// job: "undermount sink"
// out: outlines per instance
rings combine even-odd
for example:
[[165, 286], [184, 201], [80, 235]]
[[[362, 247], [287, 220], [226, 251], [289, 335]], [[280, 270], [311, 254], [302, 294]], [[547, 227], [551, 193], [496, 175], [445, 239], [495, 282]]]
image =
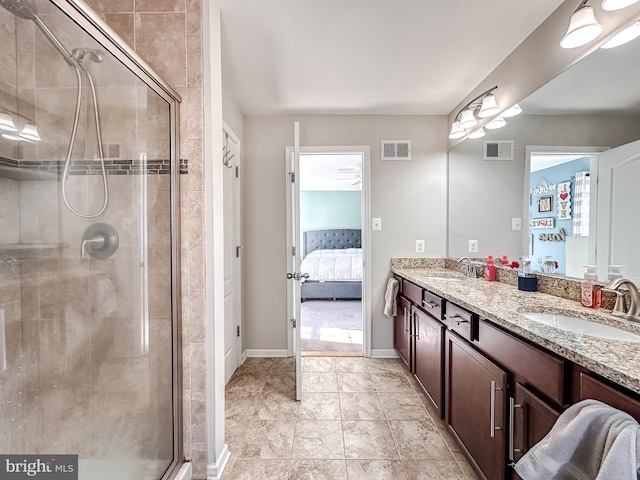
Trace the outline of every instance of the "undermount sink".
[[585, 319], [559, 314], [529, 312], [520, 314], [531, 320], [557, 328], [575, 333], [607, 339], [634, 342], [640, 342], [640, 335], [608, 325], [595, 322]]

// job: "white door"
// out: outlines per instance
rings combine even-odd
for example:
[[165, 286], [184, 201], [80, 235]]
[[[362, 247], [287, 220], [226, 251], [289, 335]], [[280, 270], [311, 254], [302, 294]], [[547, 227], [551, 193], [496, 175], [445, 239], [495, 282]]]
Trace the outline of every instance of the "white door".
[[240, 222], [240, 159], [238, 138], [225, 126], [223, 133], [223, 139], [224, 181], [223, 185], [224, 207], [224, 250], [225, 254], [224, 269], [224, 293], [225, 337], [225, 385], [238, 367], [241, 352], [240, 323], [241, 314], [240, 305], [240, 255], [241, 251]]
[[301, 278], [300, 269], [301, 254], [299, 242], [300, 236], [299, 211], [299, 183], [295, 180], [299, 170], [299, 155], [300, 151], [299, 138], [299, 122], [294, 122], [294, 150], [287, 149], [286, 161], [287, 183], [287, 278], [288, 285], [287, 294], [289, 329], [290, 334], [293, 338], [293, 351], [295, 355], [296, 373], [296, 399], [301, 401], [302, 373], [301, 350], [300, 346], [301, 338], [300, 329], [300, 283]]
[[640, 236], [640, 224], [637, 220], [637, 207], [640, 203], [640, 191], [637, 186], [640, 175], [640, 141], [636, 141], [601, 153], [598, 160], [597, 220], [596, 258], [599, 278], [605, 280], [609, 265], [624, 265], [622, 275], [640, 284], [640, 258], [637, 254], [638, 248], [635, 240]]

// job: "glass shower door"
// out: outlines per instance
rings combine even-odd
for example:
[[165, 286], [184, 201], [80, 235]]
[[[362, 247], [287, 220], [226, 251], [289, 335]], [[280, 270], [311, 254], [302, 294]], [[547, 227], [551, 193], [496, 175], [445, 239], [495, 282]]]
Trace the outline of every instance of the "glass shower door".
[[160, 479], [179, 458], [177, 343], [177, 279], [174, 213], [177, 206], [176, 100], [139, 72], [137, 68], [110, 53], [113, 49], [102, 36], [99, 43], [53, 3], [43, 0], [31, 2], [0, 1], [1, 62], [0, 81], [0, 426], [0, 455], [78, 456], [79, 479]]

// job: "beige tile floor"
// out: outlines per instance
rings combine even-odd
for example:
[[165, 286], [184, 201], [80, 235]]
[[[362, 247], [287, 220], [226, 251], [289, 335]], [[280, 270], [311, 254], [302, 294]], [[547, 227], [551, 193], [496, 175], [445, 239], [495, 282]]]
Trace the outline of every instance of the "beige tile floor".
[[295, 378], [293, 358], [249, 358], [235, 373], [226, 388], [226, 439], [232, 455], [222, 479], [273, 480], [414, 480], [421, 479], [456, 480], [477, 479], [442, 422], [437, 418], [417, 384], [401, 362], [391, 359], [367, 359], [360, 357], [304, 357], [303, 362], [303, 398], [301, 402], [295, 401]]

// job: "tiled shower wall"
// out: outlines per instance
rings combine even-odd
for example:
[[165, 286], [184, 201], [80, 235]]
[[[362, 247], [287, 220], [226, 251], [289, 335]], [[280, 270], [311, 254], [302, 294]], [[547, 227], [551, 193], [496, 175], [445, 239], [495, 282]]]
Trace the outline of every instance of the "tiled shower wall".
[[205, 479], [207, 462], [205, 412], [205, 374], [204, 273], [204, 200], [203, 167], [202, 0], [85, 0], [152, 68], [182, 96], [180, 135], [180, 156], [189, 160], [189, 175], [180, 175], [182, 198], [182, 288], [184, 420], [184, 448], [186, 458], [193, 461], [193, 479]]

